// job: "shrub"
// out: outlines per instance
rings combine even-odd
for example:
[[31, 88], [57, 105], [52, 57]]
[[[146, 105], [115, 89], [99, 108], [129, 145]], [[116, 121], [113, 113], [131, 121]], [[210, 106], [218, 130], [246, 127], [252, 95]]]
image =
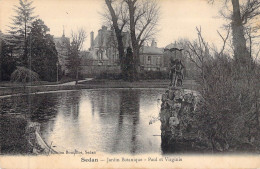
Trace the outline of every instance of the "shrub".
[[[169, 79], [169, 73], [165, 71], [143, 71], [139, 73], [138, 78], [141, 80], [146, 80], [163, 79]], [[105, 79], [116, 80], [123, 79], [125, 78], [121, 75], [123, 74], [117, 73], [112, 73], [104, 72], [100, 74], [95, 78], [98, 79]]]
[[142, 71], [139, 75], [139, 79], [145, 80], [160, 79], [169, 79], [169, 73], [165, 71]]
[[201, 88], [201, 93], [204, 99], [204, 101], [200, 108], [198, 115], [196, 119], [198, 122], [200, 133], [200, 137], [206, 137], [211, 142], [213, 150], [219, 151], [232, 150], [236, 149], [243, 150], [243, 145], [248, 152], [250, 148], [255, 151], [260, 146], [259, 123], [259, 97], [260, 85], [259, 81], [260, 77], [259, 65], [253, 65], [253, 68], [249, 70], [243, 69], [238, 70], [233, 60], [229, 59], [226, 57], [219, 57], [209, 60], [205, 65], [205, 72], [204, 81], [200, 78]]
[[32, 71], [31, 70], [24, 67], [22, 67], [18, 66], [16, 70], [11, 74], [11, 81], [14, 82], [23, 82], [23, 83], [31, 81], [39, 81], [39, 76], [36, 72]]
[[114, 73], [102, 72], [104, 73], [100, 73], [100, 74], [96, 76], [96, 79], [105, 79], [116, 80], [123, 79], [122, 74], [120, 73]]

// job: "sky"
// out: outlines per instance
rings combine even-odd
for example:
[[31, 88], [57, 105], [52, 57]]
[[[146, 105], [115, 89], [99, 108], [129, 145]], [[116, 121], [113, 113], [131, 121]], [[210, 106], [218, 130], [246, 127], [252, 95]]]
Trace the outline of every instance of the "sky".
[[[212, 5], [207, 3], [207, 0], [158, 0], [160, 7], [160, 20], [158, 24], [159, 31], [155, 38], [159, 47], [163, 47], [181, 38], [187, 38], [191, 40], [195, 39], [197, 35], [195, 27], [197, 26], [202, 28], [202, 33], [208, 43], [213, 43], [217, 46], [221, 46], [222, 41], [217, 32], [218, 29], [221, 33], [221, 26], [226, 22], [218, 16], [218, 12], [220, 8], [219, 4]], [[71, 30], [76, 30], [79, 28], [83, 28], [87, 31], [88, 36], [84, 44], [84, 49], [87, 50], [90, 45], [90, 32], [93, 31], [96, 37], [98, 31], [102, 26], [103, 21], [100, 13], [104, 12], [105, 4], [104, 0], [33, 0], [34, 11], [35, 15], [38, 15], [50, 29], [50, 33], [56, 37], [61, 36], [63, 31], [63, 25], [65, 30], [65, 35], [69, 37], [71, 33]], [[13, 10], [14, 6], [19, 4], [19, 0], [0, 0], [0, 30], [5, 33], [6, 33], [11, 22], [11, 16], [16, 15]]]

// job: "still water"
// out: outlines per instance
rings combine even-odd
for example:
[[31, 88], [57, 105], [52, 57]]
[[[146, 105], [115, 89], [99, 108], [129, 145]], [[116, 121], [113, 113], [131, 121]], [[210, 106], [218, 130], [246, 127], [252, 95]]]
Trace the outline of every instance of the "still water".
[[161, 154], [160, 120], [152, 124], [149, 124], [150, 120], [159, 116], [160, 106], [160, 99], [165, 90], [163, 89], [96, 89], [94, 90], [86, 90], [49, 93], [25, 96], [6, 98], [0, 105], [2, 113], [18, 113], [25, 114], [28, 119], [33, 122], [37, 122], [41, 124], [41, 134], [44, 140], [55, 149], [63, 152], [67, 150], [92, 151], [111, 153], [143, 154], [144, 153], [156, 153]]

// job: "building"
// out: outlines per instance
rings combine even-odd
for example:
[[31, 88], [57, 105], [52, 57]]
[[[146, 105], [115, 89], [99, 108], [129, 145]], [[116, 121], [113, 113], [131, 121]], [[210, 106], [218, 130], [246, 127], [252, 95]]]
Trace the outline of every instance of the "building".
[[164, 62], [164, 58], [163, 53], [164, 55], [164, 50], [163, 48], [159, 48], [157, 47], [157, 43], [153, 40], [151, 44], [151, 46], [143, 46], [140, 51], [140, 70], [155, 71], [159, 71], [166, 70]]
[[[94, 34], [93, 30], [90, 34], [90, 50], [89, 48], [90, 55], [93, 61], [93, 65], [104, 65], [117, 66], [119, 63], [119, 54], [117, 48], [117, 41], [115, 33], [113, 29], [108, 30], [106, 26], [102, 26], [102, 29], [99, 30], [97, 35], [95, 39], [94, 38]], [[123, 44], [125, 48], [126, 51], [127, 47], [131, 46], [130, 34], [128, 32], [124, 32], [122, 33], [123, 39]]]
[[68, 73], [68, 69], [66, 67], [67, 57], [68, 59], [69, 53], [70, 40], [67, 36], [66, 38], [63, 30], [63, 35], [60, 37], [54, 37], [54, 41], [56, 49], [58, 53], [58, 58], [59, 64], [61, 67], [61, 71], [62, 69], [63, 74], [67, 74]]
[[[109, 73], [120, 73], [121, 71], [119, 61], [119, 53], [117, 47], [117, 40], [116, 35], [113, 28], [109, 29], [105, 26], [102, 26], [95, 38], [93, 30], [90, 34], [90, 47], [88, 51], [81, 52], [81, 67], [80, 69], [83, 76], [92, 76], [97, 75], [104, 72]], [[157, 43], [153, 40], [150, 46], [145, 44], [140, 50], [140, 70], [153, 71], [166, 71], [168, 64], [165, 64], [164, 57], [164, 49], [157, 47]], [[126, 52], [127, 48], [131, 46], [131, 38], [129, 32], [122, 32], [124, 51]], [[62, 49], [61, 52], [62, 54]]]
[[[98, 32], [97, 36], [94, 38], [94, 34], [93, 30], [90, 34], [90, 46], [89, 51], [87, 51], [81, 52], [82, 57], [81, 64], [81, 73], [85, 76], [90, 76], [97, 75], [104, 72], [111, 73], [119, 73], [120, 71], [119, 59], [119, 55], [117, 47], [117, 41], [115, 33], [113, 29], [111, 27], [110, 31], [106, 26], [102, 26], [102, 27]], [[131, 44], [130, 38], [130, 34], [128, 32], [124, 32], [122, 33], [123, 37], [123, 44], [125, 48], [125, 51]]]

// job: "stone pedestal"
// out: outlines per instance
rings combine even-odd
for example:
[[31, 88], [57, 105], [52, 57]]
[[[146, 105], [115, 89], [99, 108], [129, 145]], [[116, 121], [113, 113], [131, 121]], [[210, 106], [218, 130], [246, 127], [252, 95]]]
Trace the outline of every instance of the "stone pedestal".
[[176, 87], [171, 87], [162, 95], [161, 114], [160, 112], [161, 127], [162, 147], [168, 148], [168, 149], [172, 147], [174, 143], [188, 143], [192, 147], [193, 142], [196, 142], [197, 138], [197, 131], [196, 126], [193, 122], [195, 121], [193, 117], [196, 112], [196, 109], [200, 99], [200, 95], [196, 91], [188, 90]]

